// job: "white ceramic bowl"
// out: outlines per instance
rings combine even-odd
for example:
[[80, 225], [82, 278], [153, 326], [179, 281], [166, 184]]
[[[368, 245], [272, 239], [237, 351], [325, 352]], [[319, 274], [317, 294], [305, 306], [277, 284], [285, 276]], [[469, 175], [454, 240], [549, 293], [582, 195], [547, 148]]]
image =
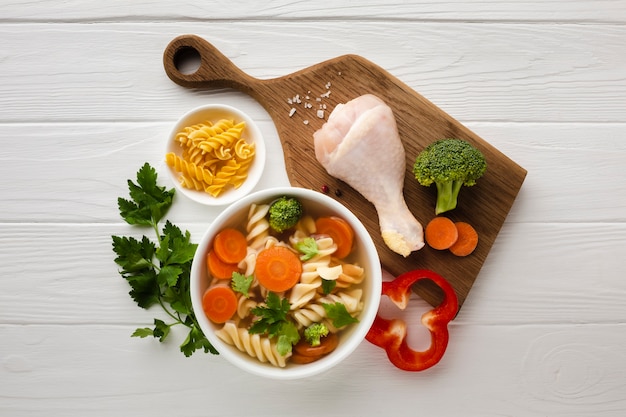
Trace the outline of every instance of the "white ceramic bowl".
[[[320, 192], [302, 188], [283, 187], [263, 190], [249, 195], [238, 201], [224, 210], [209, 227], [199, 243], [193, 262], [191, 273], [191, 294], [193, 309], [201, 328], [208, 339], [224, 358], [236, 366], [253, 374], [276, 379], [293, 379], [306, 377], [321, 373], [335, 366], [351, 354], [364, 339], [377, 314], [381, 297], [382, 276], [380, 262], [376, 248], [366, 228], [350, 210], [332, 198]], [[251, 204], [268, 203], [283, 195], [297, 197], [303, 204], [306, 212], [316, 215], [336, 215], [347, 221], [352, 227], [355, 233], [355, 248], [358, 255], [356, 260], [365, 270], [366, 276], [362, 283], [364, 308], [358, 317], [359, 323], [353, 324], [341, 331], [339, 345], [333, 352], [315, 362], [308, 364], [288, 364], [283, 368], [276, 367], [268, 363], [262, 363], [224, 342], [213, 333], [222, 327], [211, 322], [206, 316], [202, 307], [202, 297], [209, 283], [206, 268], [206, 255], [217, 232], [226, 227], [244, 223]]]
[[211, 104], [195, 108], [183, 115], [176, 123], [167, 139], [165, 153], [172, 152], [178, 155], [182, 155], [182, 149], [175, 139], [177, 134], [187, 127], [208, 121], [215, 123], [222, 119], [232, 119], [236, 123], [244, 121], [246, 125], [242, 137], [249, 143], [255, 143], [255, 154], [254, 159], [249, 169], [247, 179], [238, 189], [229, 185], [222, 193], [215, 197], [203, 191], [198, 191], [183, 187], [179, 180], [180, 174], [168, 165], [166, 167], [178, 191], [194, 201], [206, 205], [214, 206], [227, 205], [250, 193], [257, 184], [262, 174], [265, 164], [266, 155], [265, 146], [261, 132], [255, 122], [245, 113], [233, 107], [219, 104]]

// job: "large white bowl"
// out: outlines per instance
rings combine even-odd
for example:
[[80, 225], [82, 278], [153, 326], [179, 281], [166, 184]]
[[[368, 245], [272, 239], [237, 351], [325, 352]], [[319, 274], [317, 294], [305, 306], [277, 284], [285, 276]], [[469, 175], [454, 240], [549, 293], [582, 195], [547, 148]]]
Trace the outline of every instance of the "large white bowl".
[[[200, 241], [193, 261], [191, 273], [191, 294], [193, 309], [200, 326], [207, 338], [224, 358], [236, 366], [253, 374], [276, 379], [293, 379], [307, 377], [323, 372], [335, 366], [351, 354], [364, 339], [377, 314], [381, 297], [382, 275], [380, 262], [376, 248], [366, 228], [350, 210], [332, 198], [320, 192], [302, 188], [283, 187], [259, 191], [249, 195], [226, 208], [209, 227]], [[292, 196], [298, 198], [303, 204], [306, 211], [318, 215], [336, 215], [346, 220], [355, 232], [355, 247], [359, 257], [355, 260], [365, 269], [366, 276], [362, 283], [364, 307], [358, 319], [359, 323], [351, 325], [340, 333], [340, 341], [338, 347], [331, 353], [319, 360], [309, 364], [289, 364], [283, 368], [275, 367], [268, 363], [262, 363], [224, 342], [213, 333], [222, 327], [211, 322], [206, 316], [202, 307], [202, 297], [209, 283], [206, 268], [206, 255], [217, 232], [224, 228], [244, 223], [251, 203], [268, 203], [281, 196]]]
[[217, 198], [203, 191], [198, 191], [183, 187], [178, 179], [180, 174], [167, 165], [167, 170], [175, 184], [177, 190], [192, 200], [201, 204], [213, 206], [226, 205], [238, 200], [251, 192], [258, 182], [264, 170], [266, 155], [265, 144], [260, 130], [252, 118], [240, 110], [231, 106], [219, 104], [210, 104], [195, 108], [186, 113], [180, 118], [172, 129], [167, 140], [165, 152], [173, 152], [178, 155], [182, 155], [182, 149], [175, 139], [177, 134], [187, 127], [208, 121], [215, 123], [222, 119], [230, 119], [238, 123], [243, 121], [246, 125], [242, 137], [249, 143], [254, 143], [255, 147], [254, 159], [249, 169], [247, 178], [239, 188], [227, 187]]

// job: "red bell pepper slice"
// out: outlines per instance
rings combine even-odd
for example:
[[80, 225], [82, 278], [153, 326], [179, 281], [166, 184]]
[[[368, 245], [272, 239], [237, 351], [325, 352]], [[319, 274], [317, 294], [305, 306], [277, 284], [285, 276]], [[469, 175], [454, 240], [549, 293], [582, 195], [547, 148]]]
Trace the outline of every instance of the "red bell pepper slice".
[[407, 339], [407, 325], [403, 320], [397, 319], [388, 320], [377, 315], [366, 337], [369, 342], [384, 349], [391, 363], [400, 369], [407, 371], [421, 371], [429, 368], [438, 363], [444, 354], [449, 340], [448, 323], [455, 318], [458, 311], [458, 301], [455, 291], [448, 281], [438, 274], [429, 270], [413, 270], [400, 275], [392, 281], [386, 281], [382, 283], [382, 294], [387, 296], [399, 308], [404, 310], [408, 303], [412, 285], [421, 280], [428, 279], [432, 281], [443, 290], [444, 296], [442, 302], [436, 307], [423, 314], [421, 320], [423, 325], [430, 330], [431, 338], [431, 344], [429, 348], [423, 351], [415, 351], [408, 346]]

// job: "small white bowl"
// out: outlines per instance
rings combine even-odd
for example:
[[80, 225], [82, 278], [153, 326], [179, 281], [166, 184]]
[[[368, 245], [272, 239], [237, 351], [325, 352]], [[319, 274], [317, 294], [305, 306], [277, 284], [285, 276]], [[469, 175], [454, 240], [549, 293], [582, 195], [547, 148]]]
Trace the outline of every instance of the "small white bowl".
[[[332, 198], [319, 192], [302, 188], [283, 187], [262, 190], [249, 195], [225, 209], [208, 228], [198, 245], [192, 266], [190, 287], [193, 309], [200, 326], [207, 338], [223, 357], [234, 365], [253, 374], [274, 379], [292, 379], [308, 377], [325, 371], [335, 366], [351, 354], [364, 339], [377, 314], [381, 297], [382, 278], [381, 265], [376, 248], [366, 228], [350, 210]], [[288, 364], [283, 368], [276, 367], [268, 363], [263, 363], [219, 339], [214, 332], [222, 327], [211, 322], [205, 315], [202, 305], [202, 297], [209, 284], [206, 268], [206, 255], [212, 244], [215, 235], [224, 228], [244, 224], [251, 204], [269, 203], [280, 196], [293, 196], [301, 201], [306, 211], [317, 215], [336, 215], [347, 221], [355, 232], [355, 248], [357, 256], [356, 262], [365, 269], [366, 276], [362, 282], [364, 307], [358, 318], [359, 322], [351, 325], [340, 333], [340, 341], [338, 347], [328, 355], [310, 364]]]
[[182, 149], [175, 139], [177, 134], [190, 126], [208, 121], [215, 123], [222, 119], [232, 119], [236, 123], [244, 121], [246, 125], [242, 136], [247, 142], [255, 144], [255, 152], [254, 159], [249, 169], [247, 179], [238, 189], [229, 185], [222, 193], [215, 197], [206, 192], [189, 189], [182, 186], [179, 180], [180, 174], [166, 164], [167, 170], [174, 183], [177, 190], [192, 200], [204, 205], [215, 206], [227, 205], [249, 194], [257, 184], [263, 172], [266, 158], [265, 144], [260, 130], [254, 121], [245, 113], [231, 106], [218, 104], [211, 104], [195, 108], [183, 115], [177, 122], [168, 136], [165, 153], [173, 152], [178, 155], [182, 155]]

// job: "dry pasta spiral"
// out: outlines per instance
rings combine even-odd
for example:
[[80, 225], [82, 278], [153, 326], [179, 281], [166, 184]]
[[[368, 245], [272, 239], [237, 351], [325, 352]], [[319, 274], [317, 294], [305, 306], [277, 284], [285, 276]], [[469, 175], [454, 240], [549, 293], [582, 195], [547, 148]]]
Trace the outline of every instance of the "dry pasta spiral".
[[204, 192], [216, 197], [226, 190], [228, 186], [239, 188], [246, 180], [255, 155], [255, 147], [253, 143], [249, 143], [242, 137], [246, 126], [245, 122], [236, 123], [232, 120], [223, 119], [214, 124], [209, 121], [186, 127], [176, 134], [175, 140], [181, 147], [180, 157], [172, 151], [166, 155], [166, 163], [175, 171], [180, 173], [179, 181], [183, 187]]
[[204, 140], [220, 134], [230, 128], [234, 126], [234, 120], [222, 119], [214, 124], [209, 121], [186, 128], [177, 136], [182, 145], [191, 142], [197, 146], [198, 143]]
[[236, 141], [240, 139], [243, 130], [245, 126], [243, 122], [231, 127], [226, 130], [219, 133], [204, 137], [203, 140], [198, 142], [197, 146], [207, 153], [214, 151], [216, 151], [221, 148], [231, 148]]
[[166, 154], [166, 163], [172, 167], [183, 175], [194, 179], [200, 182], [203, 182], [207, 184], [211, 184], [213, 180], [213, 174], [209, 171], [201, 167], [178, 156], [172, 152]]
[[229, 183], [232, 177], [236, 172], [239, 166], [235, 160], [231, 159], [216, 173], [211, 184], [205, 189], [205, 191], [215, 197], [219, 195]]

